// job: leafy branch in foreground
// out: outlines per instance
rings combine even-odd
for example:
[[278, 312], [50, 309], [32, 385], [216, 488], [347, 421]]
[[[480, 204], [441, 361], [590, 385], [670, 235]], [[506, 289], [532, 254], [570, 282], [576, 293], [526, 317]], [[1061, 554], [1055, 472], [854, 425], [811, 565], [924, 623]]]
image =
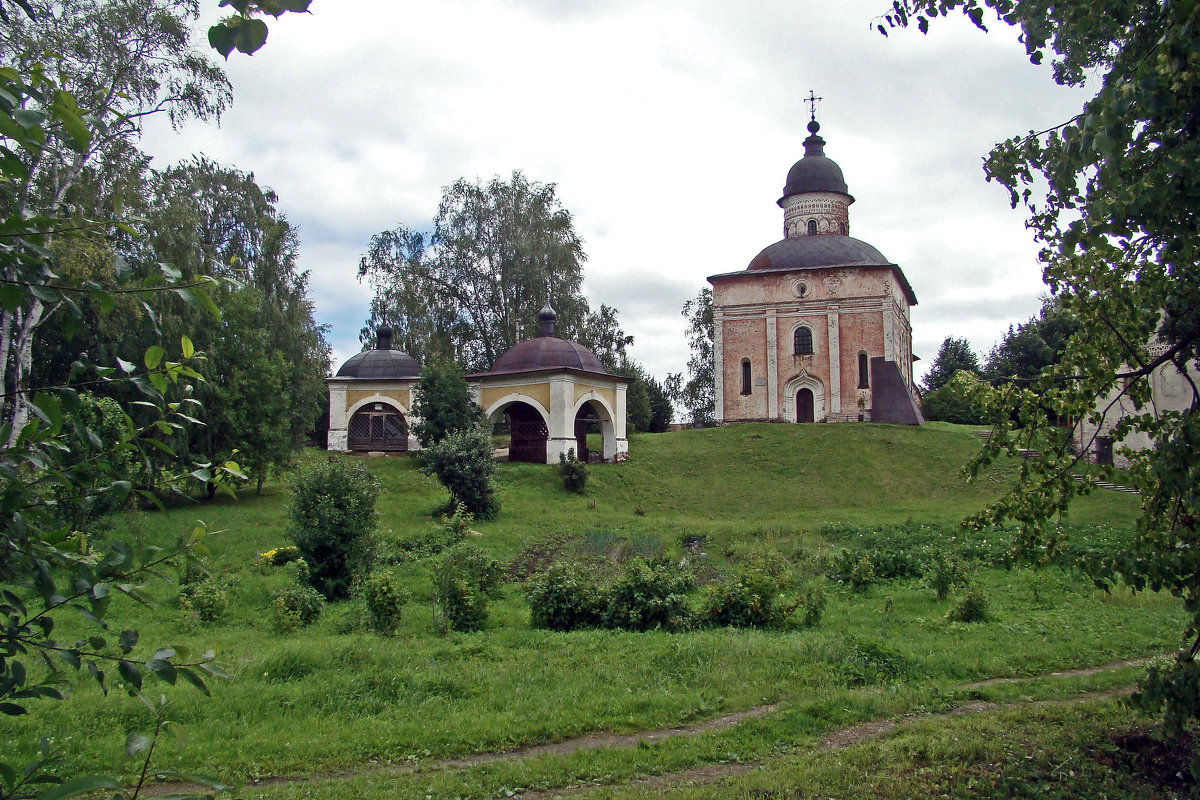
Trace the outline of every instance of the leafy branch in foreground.
[[[1118, 403], [1131, 407], [1110, 432], [1115, 443], [1141, 437], [1150, 447], [1121, 449], [1131, 465], [1118, 479], [1141, 492], [1142, 508], [1131, 546], [1113, 557], [1088, 559], [1086, 566], [1097, 585], [1107, 589], [1120, 580], [1136, 590], [1165, 590], [1180, 598], [1191, 616], [1183, 632], [1185, 647], [1172, 664], [1156, 666], [1142, 682], [1133, 702], [1148, 712], [1162, 713], [1172, 733], [1200, 714], [1200, 539], [1200, 361], [1200, 115], [1200, 2], [1176, 0], [1066, 0], [1052, 4], [1035, 0], [895, 0], [879, 30], [913, 24], [925, 32], [933, 19], [960, 11], [984, 31], [990, 15], [1017, 28], [1031, 61], [1038, 64], [1050, 52], [1053, 77], [1058, 84], [1080, 86], [1099, 75], [1096, 92], [1073, 117], [1057, 126], [1013, 137], [995, 147], [985, 161], [985, 175], [1008, 189], [1013, 206], [1024, 204], [1041, 251], [1045, 279], [1061, 309], [1078, 323], [1059, 360], [1032, 380], [979, 388], [994, 426], [992, 438], [971, 468], [976, 471], [1001, 454], [1028, 447], [1041, 453], [1022, 464], [1019, 485], [974, 520], [980, 523], [1018, 522], [1017, 550], [1049, 558], [1060, 545], [1046, 522], [1067, 510], [1070, 498], [1091, 488], [1071, 476], [1080, 459], [1082, 422], [1097, 426]], [[1170, 408], [1157, 407], [1151, 385], [1165, 380], [1180, 388]], [[1191, 768], [1200, 777], [1200, 753]]]

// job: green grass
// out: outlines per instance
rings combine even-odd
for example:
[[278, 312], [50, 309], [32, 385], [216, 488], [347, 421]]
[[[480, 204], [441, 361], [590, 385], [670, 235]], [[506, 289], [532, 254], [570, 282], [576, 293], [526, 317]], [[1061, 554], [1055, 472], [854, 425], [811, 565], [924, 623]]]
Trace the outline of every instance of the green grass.
[[[440, 636], [433, 631], [429, 559], [400, 567], [413, 597], [397, 636], [343, 632], [352, 603], [327, 608], [313, 628], [281, 635], [272, 627], [268, 593], [287, 579], [283, 570], [256, 567], [256, 553], [287, 543], [287, 489], [277, 481], [265, 493], [118, 519], [114, 535], [166, 543], [202, 519], [214, 532], [208, 566], [228, 587], [230, 611], [219, 624], [204, 626], [184, 620], [171, 582], [151, 585], [162, 604], [156, 612], [122, 605], [112, 617], [141, 629], [143, 643], [214, 647], [232, 680], [214, 685], [215, 700], [187, 690], [168, 690], [191, 741], [187, 750], [160, 749], [154, 763], [236, 779], [364, 771], [359, 777], [256, 789], [262, 797], [493, 796], [519, 786], [562, 787], [584, 782], [608, 783], [729, 760], [777, 759], [843, 723], [943, 709], [967, 697], [1061, 696], [1106, 681], [1103, 677], [1020, 682], [962, 693], [961, 684], [990, 677], [1029, 676], [1158, 653], [1174, 648], [1184, 617], [1177, 601], [1157, 594], [1101, 593], [1077, 575], [1054, 569], [1001, 569], [984, 559], [975, 576], [989, 594], [993, 620], [979, 625], [947, 622], [951, 600], [940, 601], [918, 580], [882, 582], [863, 595], [833, 586], [819, 627], [760, 631], [711, 629], [679, 634], [590, 631], [555, 633], [533, 630], [519, 584], [506, 584], [483, 633]], [[613, 542], [659, 542], [672, 559], [684, 556], [683, 537], [705, 537], [703, 567], [719, 575], [754, 553], [778, 552], [812, 580], [819, 579], [815, 555], [843, 545], [860, 546], [865, 527], [899, 526], [926, 547], [965, 539], [951, 524], [1000, 495], [1016, 468], [1001, 464], [970, 485], [960, 471], [979, 443], [968, 427], [933, 425], [921, 429], [868, 425], [813, 426], [747, 425], [633, 438], [629, 462], [594, 467], [585, 494], [569, 494], [548, 465], [500, 464], [501, 515], [493, 522], [476, 522], [480, 544], [499, 560], [520, 560], [562, 546], [608, 552]], [[28, 718], [0, 721], [0, 734], [26, 754], [45, 735], [80, 769], [131, 772], [133, 766], [116, 758], [128, 732], [148, 727], [140, 705], [116, 691], [105, 697], [88, 681], [72, 675], [74, 697], [68, 703], [48, 703]], [[597, 731], [633, 732], [694, 722], [768, 703], [780, 703], [780, 712], [730, 728], [640, 748], [588, 752], [450, 770], [435, 767], [437, 760], [562, 740]], [[405, 457], [364, 460], [381, 481], [380, 518], [384, 534], [402, 536], [427, 529], [444, 492]], [[1137, 512], [1136, 497], [1098, 491], [1076, 503], [1070, 519], [1084, 536], [1120, 536]], [[856, 660], [869, 653], [884, 653], [897, 670], [882, 676]], [[382, 776], [370, 772], [389, 763], [414, 766], [418, 771]], [[1004, 549], [976, 538], [979, 553]], [[67, 632], [87, 630], [64, 616]]]

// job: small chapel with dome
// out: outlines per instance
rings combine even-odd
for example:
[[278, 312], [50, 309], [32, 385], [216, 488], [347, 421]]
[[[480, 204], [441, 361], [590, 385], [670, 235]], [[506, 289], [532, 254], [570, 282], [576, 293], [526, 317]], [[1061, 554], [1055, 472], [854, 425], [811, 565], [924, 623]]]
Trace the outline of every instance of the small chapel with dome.
[[[469, 390], [490, 426], [502, 425], [509, 433], [508, 461], [555, 463], [570, 451], [583, 461], [621, 461], [628, 455], [626, 400], [629, 378], [608, 373], [599, 358], [584, 345], [554, 336], [556, 313], [547, 305], [538, 313], [539, 335], [517, 343], [502, 354], [488, 371], [467, 376]], [[327, 445], [330, 451], [384, 453], [421, 449], [422, 443], [409, 432], [418, 420], [413, 410], [421, 368], [419, 361], [391, 347], [391, 328], [381, 327], [377, 332], [376, 347], [350, 357], [327, 382], [330, 394], [330, 422]], [[588, 448], [588, 433], [598, 433], [600, 447], [594, 454]]]
[[784, 238], [762, 250], [745, 269], [711, 276], [714, 315], [715, 415], [717, 423], [745, 421], [830, 422], [868, 421], [920, 425], [923, 421], [914, 389], [910, 308], [918, 302], [902, 268], [886, 259], [874, 246], [850, 236], [849, 206], [854, 202], [838, 164], [826, 156], [814, 112], [804, 144], [804, 156], [790, 168], [779, 204], [784, 213]]

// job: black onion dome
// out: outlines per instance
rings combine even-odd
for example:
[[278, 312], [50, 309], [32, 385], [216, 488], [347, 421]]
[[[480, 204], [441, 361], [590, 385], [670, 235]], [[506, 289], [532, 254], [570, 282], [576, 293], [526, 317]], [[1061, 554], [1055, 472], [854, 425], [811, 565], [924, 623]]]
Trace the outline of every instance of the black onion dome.
[[400, 351], [375, 349], [362, 352], [348, 359], [340, 368], [336, 374], [337, 377], [383, 380], [418, 378], [422, 369], [418, 361], [414, 358]]
[[824, 155], [823, 149], [825, 142], [817, 133], [820, 124], [814, 121], [807, 126], [812, 135], [804, 140], [805, 154], [803, 158], [795, 163], [789, 171], [781, 200], [796, 194], [815, 192], [834, 192], [849, 196], [848, 188], [839, 165]]
[[829, 234], [830, 235], [789, 237], [772, 244], [760, 252], [748, 265], [747, 270], [778, 270], [849, 266], [892, 265], [873, 245], [851, 237]]
[[375, 349], [364, 351], [348, 359], [338, 370], [336, 377], [378, 380], [416, 379], [420, 376], [421, 366], [416, 359], [400, 351], [390, 349], [392, 331], [390, 327], [383, 326], [378, 329], [377, 344]]
[[580, 344], [551, 336], [539, 336], [519, 343], [500, 356], [492, 367], [491, 373], [509, 373], [553, 369], [574, 369], [597, 373], [606, 374], [606, 370], [598, 358], [592, 351]]

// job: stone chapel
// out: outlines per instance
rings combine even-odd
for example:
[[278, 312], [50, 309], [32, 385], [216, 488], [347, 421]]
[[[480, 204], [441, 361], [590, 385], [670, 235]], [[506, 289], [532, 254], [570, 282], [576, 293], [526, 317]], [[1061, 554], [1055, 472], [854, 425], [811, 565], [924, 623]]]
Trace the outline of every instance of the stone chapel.
[[851, 237], [848, 207], [853, 201], [839, 165], [824, 155], [824, 145], [815, 116], [809, 123], [803, 158], [791, 167], [778, 205], [784, 210], [784, 238], [762, 250], [745, 269], [710, 276], [714, 312], [715, 416], [717, 423], [746, 421], [831, 422], [864, 421], [923, 425], [914, 385], [910, 308], [918, 302], [902, 270], [868, 243]]

